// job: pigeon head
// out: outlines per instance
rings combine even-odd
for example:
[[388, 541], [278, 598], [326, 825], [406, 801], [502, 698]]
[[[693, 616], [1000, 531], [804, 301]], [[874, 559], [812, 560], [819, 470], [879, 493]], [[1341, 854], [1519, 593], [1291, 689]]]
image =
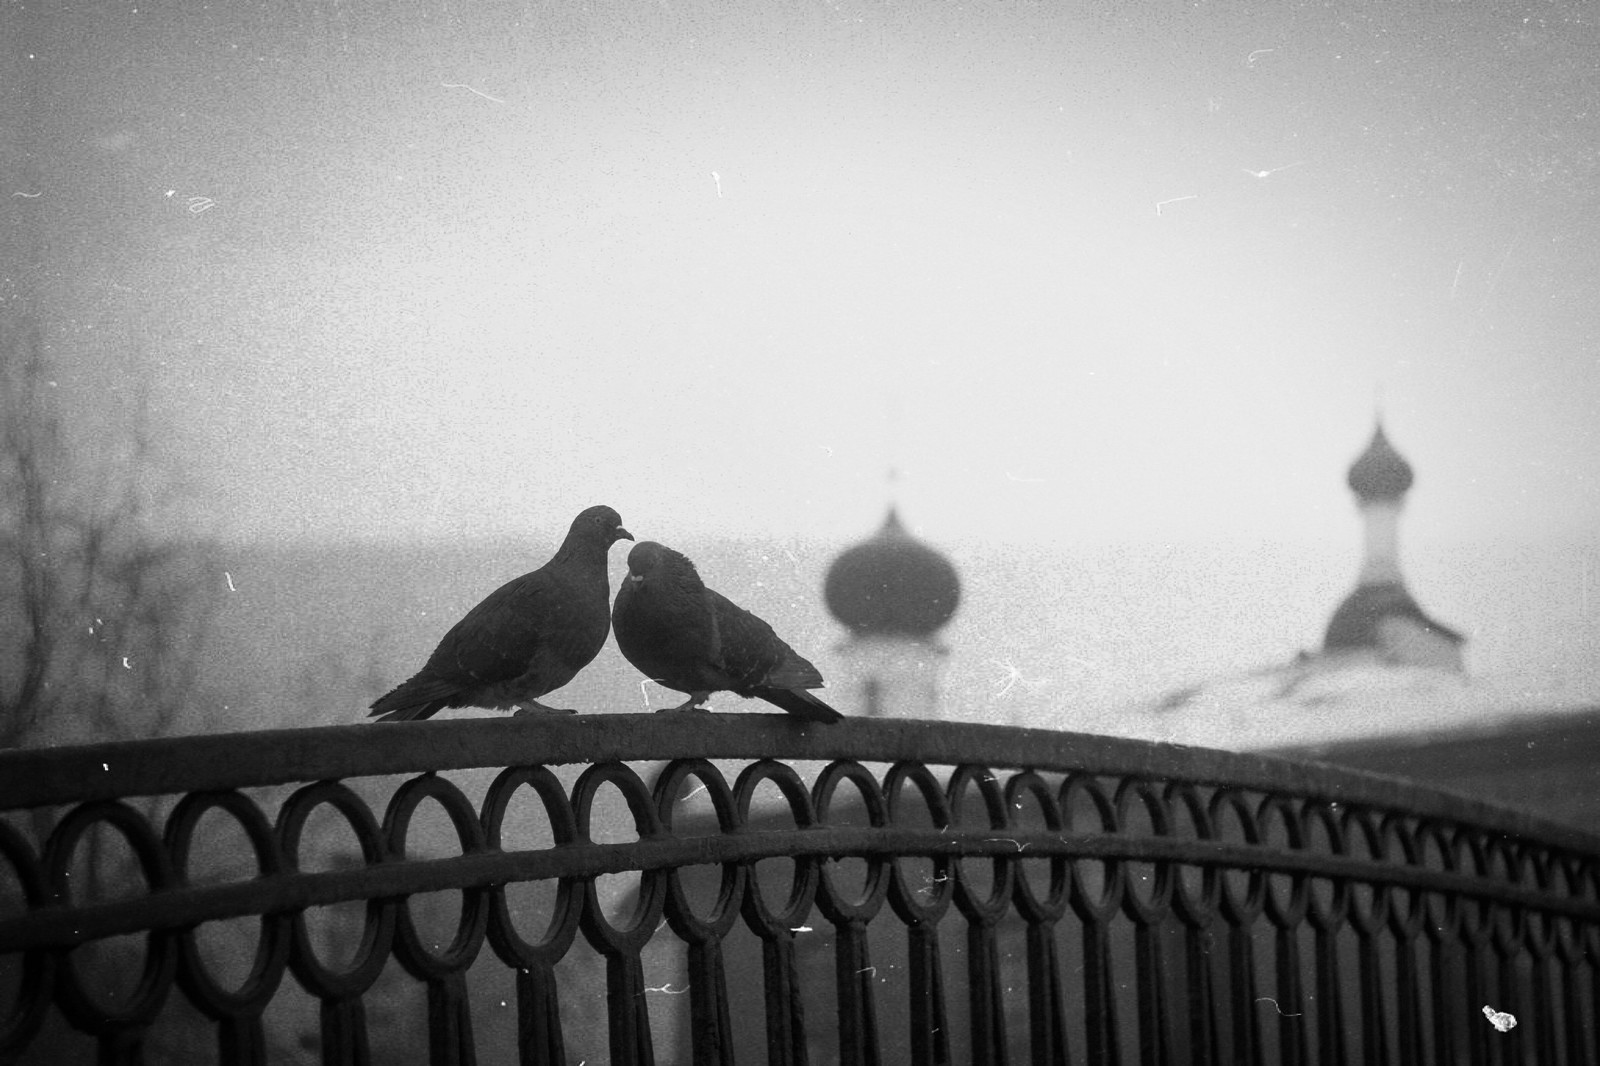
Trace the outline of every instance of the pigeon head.
[[622, 539], [633, 540], [633, 536], [621, 525], [620, 515], [612, 508], [602, 505], [588, 507], [576, 517], [569, 531], [569, 536], [581, 536], [595, 539], [607, 547]]
[[699, 590], [704, 587], [694, 565], [686, 556], [657, 542], [647, 541], [637, 543], [630, 551], [628, 557], [629, 572], [627, 580], [635, 585], [679, 585]]

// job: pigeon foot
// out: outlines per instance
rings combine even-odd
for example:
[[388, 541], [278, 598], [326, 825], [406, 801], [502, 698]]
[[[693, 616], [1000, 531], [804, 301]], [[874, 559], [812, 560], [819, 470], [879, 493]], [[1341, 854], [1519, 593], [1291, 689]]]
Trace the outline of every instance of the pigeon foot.
[[518, 709], [514, 713], [513, 717], [520, 717], [535, 714], [573, 715], [577, 713], [576, 709], [559, 708], [551, 707], [532, 700], [524, 704], [519, 704]]
[[670, 707], [658, 709], [656, 713], [670, 713], [687, 712], [710, 713], [709, 708], [702, 706], [710, 696], [710, 692], [694, 693], [684, 703]]

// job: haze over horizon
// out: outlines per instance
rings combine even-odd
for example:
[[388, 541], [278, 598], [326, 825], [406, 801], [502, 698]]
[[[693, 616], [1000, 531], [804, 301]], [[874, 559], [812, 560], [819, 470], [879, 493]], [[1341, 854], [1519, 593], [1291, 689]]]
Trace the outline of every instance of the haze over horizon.
[[842, 546], [873, 531], [893, 498], [913, 531], [962, 559], [1010, 548], [1124, 561], [1134, 601], [1093, 573], [1049, 574], [1043, 609], [1119, 632], [1166, 612], [1149, 656], [1216, 648], [1230, 624], [1248, 655], [1275, 618], [1278, 644], [1305, 645], [1355, 575], [1360, 531], [1343, 477], [1381, 410], [1390, 437], [1418, 472], [1401, 531], [1402, 562], [1423, 607], [1469, 634], [1496, 669], [1560, 657], [1600, 697], [1600, 300], [1600, 25], [1578, 2], [1442, 8], [1424, 4], [944, 4], [809, 0], [794, 5], [449, 3], [312, 0], [291, 6], [66, 3], [0, 9], [0, 313], [38, 322], [60, 394], [92, 456], [100, 427], [146, 395], [196, 528], [234, 545], [518, 537], [534, 564], [581, 506], [608, 502], [641, 537]]

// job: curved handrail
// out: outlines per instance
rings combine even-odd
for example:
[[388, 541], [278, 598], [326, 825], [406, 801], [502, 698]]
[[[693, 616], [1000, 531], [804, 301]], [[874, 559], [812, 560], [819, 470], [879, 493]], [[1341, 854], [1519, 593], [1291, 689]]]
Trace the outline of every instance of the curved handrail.
[[261, 731], [0, 751], [0, 811], [109, 799], [383, 775], [531, 764], [552, 766], [610, 761], [660, 761], [691, 757], [743, 759], [828, 760], [840, 758], [889, 763], [906, 760], [1137, 777], [1285, 793], [1308, 799], [1404, 810], [1425, 819], [1464, 824], [1586, 853], [1600, 854], [1600, 836], [1522, 812], [1397, 778], [1313, 762], [1089, 734], [950, 721], [856, 718], [829, 725], [802, 722], [787, 715], [618, 713], [387, 723]]

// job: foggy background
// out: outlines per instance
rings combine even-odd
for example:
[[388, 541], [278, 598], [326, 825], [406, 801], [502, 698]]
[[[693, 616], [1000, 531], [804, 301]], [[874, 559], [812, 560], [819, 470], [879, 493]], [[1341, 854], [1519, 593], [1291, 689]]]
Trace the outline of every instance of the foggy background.
[[[1176, 685], [1269, 663], [1314, 646], [1359, 564], [1360, 528], [1343, 473], [1370, 436], [1376, 411], [1417, 476], [1400, 532], [1407, 584], [1430, 615], [1466, 634], [1468, 671], [1494, 694], [1470, 713], [1566, 707], [1600, 698], [1600, 116], [1600, 33], [1583, 5], [1280, 4], [596, 3], [72, 3], [0, 11], [0, 312], [34, 329], [76, 484], [125, 451], [127, 426], [146, 426], [141, 530], [206, 546], [189, 572], [212, 599], [195, 698], [172, 728], [191, 731], [355, 721], [371, 699], [416, 669], [451, 622], [500, 582], [544, 562], [578, 509], [610, 503], [636, 535], [685, 549], [710, 584], [766, 617], [828, 676], [842, 632], [821, 607], [821, 577], [836, 552], [877, 528], [889, 502], [962, 573], [965, 602], [947, 633], [946, 714], [977, 720], [1127, 730], [1126, 709]], [[610, 645], [555, 703], [611, 711], [662, 705]]]

